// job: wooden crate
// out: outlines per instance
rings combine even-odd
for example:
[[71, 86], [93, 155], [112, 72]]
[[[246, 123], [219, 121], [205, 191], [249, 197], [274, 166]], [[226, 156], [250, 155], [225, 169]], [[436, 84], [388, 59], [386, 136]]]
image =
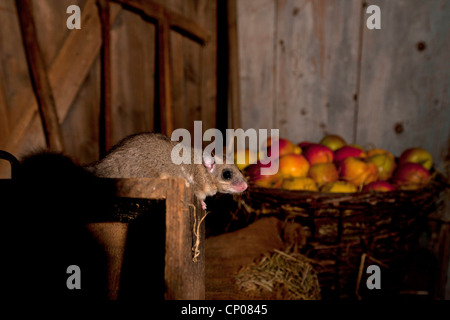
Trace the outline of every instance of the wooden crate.
[[[4, 216], [1, 246], [5, 249], [2, 269], [10, 275], [11, 281], [5, 285], [6, 290], [20, 298], [29, 296], [34, 299], [46, 298], [75, 297], [118, 299], [205, 299], [204, 223], [197, 227], [203, 212], [192, 191], [182, 179], [97, 179], [95, 187], [108, 191], [106, 197], [100, 196], [102, 203], [93, 203], [95, 210], [86, 207], [87, 216], [80, 210], [77, 203], [66, 203], [50, 197], [45, 199], [45, 205], [39, 204], [42, 195], [37, 189], [35, 198], [14, 180], [4, 178], [0, 183], [0, 197]], [[71, 264], [80, 265], [82, 286], [80, 290], [69, 290], [66, 286], [66, 269]], [[72, 206], [82, 217], [82, 222], [66, 220], [64, 214], [71, 213]], [[31, 267], [35, 271], [35, 281], [31, 284], [22, 274]], [[197, 239], [194, 226], [199, 238], [197, 261], [193, 261], [193, 247]], [[52, 208], [47, 211], [37, 211], [48, 206], [48, 199], [55, 200], [51, 204]], [[84, 199], [73, 199], [82, 203]], [[31, 213], [30, 208], [37, 208]], [[114, 193], [108, 194], [113, 189]]]

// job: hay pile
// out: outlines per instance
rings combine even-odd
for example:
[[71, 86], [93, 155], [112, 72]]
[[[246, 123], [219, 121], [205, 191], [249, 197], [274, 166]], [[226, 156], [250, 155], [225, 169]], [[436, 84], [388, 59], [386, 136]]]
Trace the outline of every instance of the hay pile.
[[240, 289], [246, 292], [255, 294], [267, 292], [274, 293], [280, 298], [290, 300], [321, 300], [320, 288], [317, 273], [313, 267], [314, 261], [296, 252], [283, 252], [275, 249], [273, 253], [265, 255], [258, 261], [241, 268], [235, 277], [236, 283]]

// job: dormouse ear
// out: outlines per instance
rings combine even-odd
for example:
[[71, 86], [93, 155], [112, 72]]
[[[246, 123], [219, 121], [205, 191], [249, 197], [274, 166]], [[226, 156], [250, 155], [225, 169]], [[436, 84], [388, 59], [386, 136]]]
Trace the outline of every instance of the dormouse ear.
[[213, 172], [215, 168], [215, 161], [213, 157], [209, 155], [205, 155], [207, 156], [203, 156], [203, 165], [211, 172]]

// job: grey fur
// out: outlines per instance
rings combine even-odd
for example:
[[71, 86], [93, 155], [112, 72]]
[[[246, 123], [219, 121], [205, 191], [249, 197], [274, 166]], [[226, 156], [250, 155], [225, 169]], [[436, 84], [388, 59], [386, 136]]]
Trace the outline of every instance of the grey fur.
[[[204, 164], [174, 164], [171, 159], [172, 148], [179, 143], [172, 141], [167, 136], [155, 133], [141, 133], [126, 138], [117, 145], [101, 160], [86, 168], [99, 177], [116, 178], [167, 178], [171, 177], [175, 178], [180, 177], [185, 179], [186, 183], [192, 186], [195, 194], [204, 206], [204, 199], [208, 196], [212, 196], [218, 192], [225, 193], [233, 193], [245, 191], [246, 186], [245, 179], [237, 167], [233, 164], [217, 164], [216, 162], [211, 170]], [[232, 172], [232, 179], [224, 179], [223, 174], [224, 170], [228, 170]]]

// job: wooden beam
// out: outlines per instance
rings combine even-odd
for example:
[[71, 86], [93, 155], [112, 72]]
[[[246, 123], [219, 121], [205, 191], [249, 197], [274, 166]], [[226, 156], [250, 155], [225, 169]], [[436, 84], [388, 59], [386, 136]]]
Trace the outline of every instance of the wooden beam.
[[[165, 254], [164, 281], [166, 290], [164, 297], [169, 300], [205, 299], [205, 255], [204, 244], [205, 234], [204, 223], [199, 224], [203, 213], [199, 201], [195, 198], [192, 188], [188, 187], [183, 179], [165, 179], [133, 178], [131, 179], [104, 179], [104, 183], [111, 183], [115, 188], [117, 197], [147, 199], [165, 199], [165, 226], [161, 225], [154, 226], [160, 228], [165, 228], [165, 244], [159, 243], [150, 244], [149, 250], [141, 253], [151, 255], [155, 245], [165, 245]], [[112, 248], [112, 253], [108, 255], [109, 287], [109, 298], [117, 297], [118, 282], [123, 256], [123, 249], [124, 243], [116, 241], [115, 236], [112, 232], [118, 228], [118, 224], [97, 223], [91, 225], [106, 231], [100, 232], [100, 239], [106, 248]], [[197, 240], [196, 236], [197, 230], [199, 239], [199, 255], [196, 262], [193, 261], [193, 255], [192, 246]], [[119, 230], [121, 239], [126, 232], [125, 223]], [[152, 211], [148, 214], [158, 214]]]
[[162, 20], [166, 20], [169, 27], [172, 28], [198, 42], [203, 45], [207, 43], [210, 37], [210, 33], [194, 21], [178, 13], [173, 11], [158, 3], [150, 0], [143, 1], [135, 0], [111, 0], [113, 1], [135, 9], [139, 11], [148, 18], [158, 21]]
[[37, 100], [48, 148], [57, 151], [64, 151], [64, 146], [54, 99], [47, 72], [39, 46], [37, 36], [34, 20], [32, 13], [32, 6], [30, 0], [16, 0], [16, 4], [24, 46], [30, 71], [31, 78], [34, 90]]
[[166, 19], [159, 19], [157, 25], [157, 50], [158, 72], [158, 76], [159, 108], [160, 116], [161, 132], [169, 136], [172, 134], [174, 123], [173, 125], [172, 102], [171, 87], [170, 56], [169, 52], [170, 44], [170, 29]]
[[105, 156], [107, 151], [113, 146], [112, 137], [112, 132], [113, 128], [112, 121], [112, 106], [111, 77], [111, 61], [110, 30], [110, 6], [108, 0], [98, 0], [99, 10], [100, 14], [102, 43], [101, 56], [101, 107], [99, 128], [100, 126], [99, 134], [100, 138], [99, 147], [99, 151], [100, 157]]
[[187, 187], [183, 179], [167, 179], [168, 185], [166, 189], [166, 223], [165, 256], [165, 271], [164, 269], [166, 287], [165, 300], [178, 300], [205, 299], [205, 266], [204, 243], [204, 224], [200, 225], [198, 236], [200, 240], [198, 249], [200, 253], [197, 262], [193, 262], [193, 256], [192, 245], [196, 242], [195, 230], [202, 214], [204, 214], [198, 201], [194, 196], [191, 188]]
[[[101, 27], [95, 0], [88, 0], [82, 10], [82, 17], [81, 15], [82, 27], [80, 30], [72, 30], [69, 34], [61, 48], [49, 68], [48, 75], [50, 86], [53, 90], [53, 95], [56, 103], [58, 119], [62, 124], [82, 84], [98, 54], [101, 47]], [[28, 88], [24, 88], [18, 95], [21, 99], [16, 108], [21, 117], [10, 129], [9, 140], [0, 147], [14, 154], [17, 153], [27, 132], [39, 124], [37, 103], [32, 93]], [[111, 24], [114, 22], [120, 11], [120, 6], [111, 6]]]

